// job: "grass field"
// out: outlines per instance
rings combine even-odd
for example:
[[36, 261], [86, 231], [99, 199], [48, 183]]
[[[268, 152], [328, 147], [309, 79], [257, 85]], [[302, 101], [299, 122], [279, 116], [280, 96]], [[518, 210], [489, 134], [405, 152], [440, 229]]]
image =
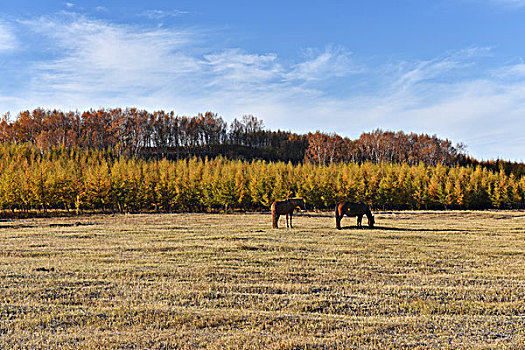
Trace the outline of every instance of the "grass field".
[[525, 213], [516, 211], [449, 212], [385, 212], [376, 214], [376, 229], [355, 229], [355, 219], [343, 218], [343, 231], [336, 230], [332, 213], [301, 213], [294, 218], [295, 229], [272, 229], [270, 214], [166, 214], [98, 215], [72, 218], [0, 220], [0, 348], [106, 348], [313, 349], [444, 348], [525, 349]]

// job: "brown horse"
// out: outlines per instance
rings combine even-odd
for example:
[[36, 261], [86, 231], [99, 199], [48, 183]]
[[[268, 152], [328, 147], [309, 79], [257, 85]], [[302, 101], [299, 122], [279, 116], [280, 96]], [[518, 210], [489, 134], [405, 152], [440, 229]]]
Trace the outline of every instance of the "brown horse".
[[286, 221], [287, 227], [293, 228], [292, 223], [292, 218], [294, 209], [298, 207], [304, 210], [306, 209], [304, 200], [300, 198], [296, 198], [292, 199], [287, 199], [283, 201], [274, 201], [271, 207], [272, 215], [273, 228], [278, 228], [278, 221], [281, 214], [286, 214]]
[[374, 216], [371, 214], [370, 206], [364, 203], [360, 202], [356, 203], [352, 202], [341, 202], [336, 206], [335, 211], [336, 225], [337, 229], [341, 229], [341, 220], [345, 214], [350, 217], [357, 217], [357, 226], [362, 228], [362, 219], [363, 215], [366, 215], [368, 219], [368, 223], [369, 227], [373, 227], [375, 222]]

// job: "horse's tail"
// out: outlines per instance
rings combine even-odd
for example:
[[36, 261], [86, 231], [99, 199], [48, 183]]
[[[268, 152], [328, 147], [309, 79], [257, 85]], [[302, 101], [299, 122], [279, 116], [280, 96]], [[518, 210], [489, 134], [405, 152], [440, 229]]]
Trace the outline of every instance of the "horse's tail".
[[342, 203], [340, 203], [336, 205], [335, 210], [336, 228], [340, 230], [342, 229], [341, 226], [341, 220], [343, 215], [341, 215], [340, 211], [340, 207]]

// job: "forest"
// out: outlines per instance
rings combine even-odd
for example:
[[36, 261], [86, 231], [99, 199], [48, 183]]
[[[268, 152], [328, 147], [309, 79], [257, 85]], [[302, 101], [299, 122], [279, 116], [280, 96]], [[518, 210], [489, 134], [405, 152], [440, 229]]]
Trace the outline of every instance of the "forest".
[[22, 112], [12, 122], [8, 113], [0, 119], [0, 143], [33, 144], [42, 151], [55, 148], [94, 150], [109, 150], [116, 154], [130, 157], [180, 159], [193, 156], [213, 158], [220, 155], [232, 159], [278, 161], [291, 162], [295, 164], [306, 161], [320, 165], [341, 162], [390, 162], [414, 165], [422, 162], [428, 165], [454, 165], [464, 163], [467, 159], [463, 144], [454, 145], [448, 140], [443, 140], [434, 135], [419, 134], [377, 130], [362, 134], [356, 141], [333, 133], [312, 132], [303, 135], [287, 131], [273, 131], [264, 129], [263, 121], [251, 115], [245, 115], [240, 120], [234, 119], [230, 126], [217, 114], [209, 112], [190, 117], [176, 115], [172, 112], [157, 111], [152, 113], [131, 108], [127, 109], [104, 109], [81, 112], [67, 112], [40, 109]]
[[106, 151], [57, 149], [42, 153], [33, 145], [0, 145], [0, 208], [7, 214], [37, 210], [57, 209], [76, 212], [95, 210], [130, 212], [142, 211], [187, 212], [246, 210], [267, 210], [274, 200], [296, 196], [305, 198], [309, 209], [332, 209], [339, 200], [361, 200], [371, 204], [376, 209], [460, 209], [521, 208], [525, 202], [525, 177], [517, 178], [512, 174], [508, 175], [502, 170], [497, 172], [481, 167], [446, 166], [439, 164], [435, 166], [368, 162], [358, 163], [346, 162], [318, 165], [307, 162], [302, 163], [231, 160], [221, 157], [210, 159], [191, 158], [178, 160], [117, 157]]
[[214, 113], [200, 114], [194, 117], [179, 117], [172, 113], [117, 109], [92, 111], [81, 113], [37, 110], [22, 113], [12, 122], [6, 114], [0, 123], [0, 208], [5, 215], [35, 210], [44, 211], [56, 209], [78, 213], [85, 210], [187, 212], [253, 210], [267, 210], [274, 200], [290, 197], [303, 197], [311, 209], [331, 209], [341, 200], [361, 200], [371, 204], [375, 209], [464, 209], [523, 208], [525, 201], [525, 181], [522, 164], [499, 161], [480, 162], [467, 156], [463, 145], [430, 136], [378, 130], [363, 134], [356, 140], [319, 132], [301, 135], [290, 132], [264, 130], [263, 122], [252, 116], [233, 121], [230, 126]]

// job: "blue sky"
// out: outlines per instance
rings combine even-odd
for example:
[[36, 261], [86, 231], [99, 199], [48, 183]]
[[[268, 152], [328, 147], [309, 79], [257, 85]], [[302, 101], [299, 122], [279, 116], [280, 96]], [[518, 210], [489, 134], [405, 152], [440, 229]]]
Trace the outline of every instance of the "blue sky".
[[0, 114], [42, 107], [69, 110], [134, 106], [151, 110], [172, 110], [183, 116], [212, 110], [229, 122], [248, 113], [263, 119], [267, 128], [303, 132], [319, 130], [356, 138], [363, 132], [378, 128], [432, 134], [467, 144], [468, 153], [479, 159], [498, 158], [525, 161], [525, 0], [285, 1], [159, 1], [52, 1], [17, 0], [2, 3], [0, 9]]

